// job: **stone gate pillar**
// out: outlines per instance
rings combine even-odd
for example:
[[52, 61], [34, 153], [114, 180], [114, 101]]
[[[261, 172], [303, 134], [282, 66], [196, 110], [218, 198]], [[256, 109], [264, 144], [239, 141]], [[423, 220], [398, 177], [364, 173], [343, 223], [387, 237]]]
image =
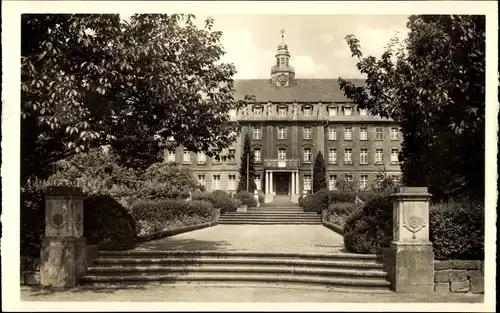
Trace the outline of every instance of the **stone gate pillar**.
[[389, 272], [390, 278], [395, 292], [406, 293], [425, 293], [434, 291], [434, 257], [432, 244], [429, 239], [429, 201], [431, 196], [428, 192], [426, 187], [400, 187], [398, 193], [391, 195], [393, 203], [393, 240], [388, 254]]
[[40, 284], [44, 286], [59, 287], [74, 287], [79, 283], [79, 279], [85, 275], [87, 262], [86, 251], [86, 240], [83, 236], [83, 216], [84, 212], [83, 203], [85, 196], [80, 188], [54, 186], [50, 188], [45, 200], [45, 236], [42, 242], [41, 249]]

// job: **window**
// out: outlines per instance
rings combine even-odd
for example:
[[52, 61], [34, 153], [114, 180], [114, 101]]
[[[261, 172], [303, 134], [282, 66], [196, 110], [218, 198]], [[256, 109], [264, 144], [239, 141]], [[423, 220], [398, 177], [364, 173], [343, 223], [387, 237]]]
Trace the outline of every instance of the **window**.
[[253, 112], [255, 116], [262, 116], [263, 110], [263, 108], [261, 107], [256, 107], [255, 109], [254, 107], [254, 112]]
[[328, 157], [329, 163], [334, 164], [338, 163], [337, 162], [337, 150], [333, 148], [330, 148], [329, 151], [329, 159]]
[[376, 175], [376, 186], [379, 187], [380, 187], [381, 184], [384, 179], [383, 175]]
[[336, 190], [337, 179], [337, 175], [329, 175], [329, 190]]
[[353, 182], [353, 175], [351, 174], [346, 174], [345, 177], [345, 182], [349, 185], [351, 185]]
[[345, 149], [344, 159], [344, 163], [347, 164], [352, 164], [352, 149]]
[[361, 190], [365, 190], [367, 188], [368, 184], [368, 176], [366, 175], [360, 175], [360, 188]]
[[201, 152], [198, 152], [197, 157], [197, 163], [200, 164], [206, 164], [206, 157], [205, 153]]
[[261, 159], [261, 155], [262, 153], [260, 148], [255, 148], [254, 151], [254, 158], [256, 163], [258, 163], [262, 162]]
[[215, 156], [212, 158], [212, 163], [215, 164], [219, 164], [221, 163], [221, 159], [219, 155]]
[[303, 109], [304, 115], [305, 116], [311, 116], [312, 114], [312, 109], [311, 107], [307, 107]]
[[337, 128], [333, 127], [330, 127], [329, 130], [328, 136], [329, 140], [337, 140]]
[[391, 127], [391, 140], [398, 140], [398, 128], [393, 127], [392, 129]]
[[279, 107], [278, 110], [278, 115], [281, 116], [286, 116], [287, 114], [287, 108], [283, 107]]
[[278, 151], [278, 159], [281, 160], [286, 160], [286, 148], [279, 148]]
[[260, 175], [256, 175], [254, 180], [256, 185], [257, 190], [261, 190], [262, 188], [262, 182], [261, 177]]
[[311, 148], [304, 148], [304, 162], [306, 163], [310, 163], [311, 161]]
[[172, 150], [168, 151], [167, 157], [167, 161], [170, 162], [176, 162], [176, 154], [175, 150]]
[[228, 175], [228, 190], [232, 191], [236, 190], [236, 175]]
[[278, 127], [278, 139], [286, 139], [286, 127]]
[[281, 57], [281, 65], [285, 65], [285, 58], [283, 57]]
[[198, 175], [198, 183], [203, 186], [205, 186], [206, 179], [205, 181], [205, 175]]
[[398, 175], [391, 175], [392, 182], [393, 181], [395, 184], [399, 184], [400, 182], [400, 176]]
[[330, 117], [337, 116], [337, 109], [338, 111], [337, 107], [330, 107], [329, 106], [328, 111]]
[[391, 149], [391, 163], [399, 163], [399, 161], [398, 157], [399, 153], [398, 149]]
[[303, 138], [307, 140], [308, 139], [312, 139], [312, 128], [310, 127], [304, 127], [303, 130]]
[[378, 164], [382, 164], [383, 162], [383, 149], [376, 149], [376, 156], [375, 163]]
[[382, 127], [378, 127], [375, 129], [376, 135], [376, 140], [383, 140], [384, 138], [383, 133], [383, 129]]
[[350, 127], [345, 127], [344, 130], [344, 140], [352, 140], [352, 128]]
[[236, 149], [232, 148], [228, 150], [228, 163], [235, 163], [235, 161]]
[[258, 140], [260, 140], [262, 137], [262, 129], [259, 127], [253, 129], [253, 139]]
[[360, 110], [359, 108], [360, 116], [367, 116], [368, 110], [365, 108], [361, 108]]
[[360, 140], [364, 140], [364, 141], [368, 140], [368, 131], [366, 127], [362, 127], [361, 129], [360, 127]]
[[220, 175], [213, 175], [212, 188], [212, 190], [220, 190]]
[[186, 164], [191, 164], [190, 156], [191, 156], [189, 151], [185, 150], [184, 149], [183, 159], [183, 163]]
[[347, 116], [351, 116], [352, 114], [352, 108], [348, 107], [345, 107], [344, 110], [344, 115]]
[[304, 177], [304, 181], [303, 183], [304, 187], [304, 191], [310, 191], [311, 189], [311, 176], [309, 175], [305, 175]]
[[366, 149], [361, 149], [360, 152], [360, 164], [368, 164], [368, 150]]

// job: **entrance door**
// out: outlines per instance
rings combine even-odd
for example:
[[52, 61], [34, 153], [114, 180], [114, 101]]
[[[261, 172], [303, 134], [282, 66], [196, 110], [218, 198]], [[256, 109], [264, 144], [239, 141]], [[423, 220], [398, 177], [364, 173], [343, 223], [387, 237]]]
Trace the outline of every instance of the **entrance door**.
[[288, 195], [289, 193], [289, 173], [282, 173], [276, 172], [278, 173], [274, 173], [275, 177], [276, 191], [276, 195]]

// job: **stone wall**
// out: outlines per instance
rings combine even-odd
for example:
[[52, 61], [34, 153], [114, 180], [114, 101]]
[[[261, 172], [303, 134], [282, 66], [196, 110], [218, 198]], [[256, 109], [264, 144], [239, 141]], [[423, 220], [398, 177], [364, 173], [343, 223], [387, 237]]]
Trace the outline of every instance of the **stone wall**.
[[435, 261], [435, 292], [448, 292], [465, 293], [469, 292], [474, 293], [484, 293], [484, 261], [476, 260], [452, 260], [448, 261]]
[[33, 259], [21, 258], [20, 281], [20, 285], [39, 285], [40, 281], [40, 259]]
[[[40, 259], [31, 259], [21, 258], [20, 281], [20, 285], [40, 285]], [[99, 249], [98, 245], [86, 245], [86, 258], [84, 266], [87, 267], [91, 265], [94, 259], [98, 258]]]

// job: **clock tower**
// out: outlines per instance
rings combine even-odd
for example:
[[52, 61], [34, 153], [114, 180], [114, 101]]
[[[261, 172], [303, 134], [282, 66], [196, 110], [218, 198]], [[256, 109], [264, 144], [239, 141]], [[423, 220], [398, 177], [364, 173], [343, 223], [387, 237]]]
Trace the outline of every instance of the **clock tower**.
[[276, 86], [281, 87], [288, 87], [293, 85], [293, 80], [295, 76], [295, 69], [289, 65], [290, 55], [287, 45], [284, 42], [284, 36], [285, 32], [283, 29], [281, 32], [282, 41], [278, 48], [277, 52], [275, 56], [276, 60], [276, 64], [271, 68], [271, 83]]

